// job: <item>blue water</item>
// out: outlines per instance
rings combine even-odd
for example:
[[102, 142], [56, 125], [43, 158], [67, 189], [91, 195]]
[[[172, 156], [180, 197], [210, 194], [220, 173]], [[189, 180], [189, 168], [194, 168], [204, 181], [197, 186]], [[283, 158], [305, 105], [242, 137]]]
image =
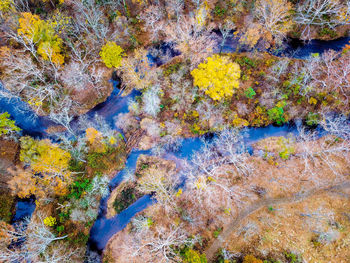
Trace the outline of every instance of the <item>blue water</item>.
[[316, 53], [322, 54], [330, 49], [337, 51], [341, 51], [347, 43], [349, 45], [350, 37], [344, 37], [337, 39], [328, 41], [320, 40], [312, 40], [309, 42], [305, 44], [297, 40], [292, 39], [286, 49], [276, 55], [283, 55], [287, 57], [291, 57], [303, 59], [309, 58], [308, 57], [313, 54]]
[[120, 231], [125, 228], [135, 214], [142, 211], [154, 202], [150, 195], [145, 195], [139, 199], [134, 203], [126, 209], [115, 216], [109, 219], [104, 218], [100, 218], [96, 220], [90, 232], [90, 236], [89, 245], [90, 249], [98, 251], [102, 251], [106, 245], [109, 239], [116, 233]]
[[30, 218], [35, 209], [36, 205], [35, 202], [35, 198], [25, 198], [27, 199], [22, 199], [18, 201], [17, 201], [15, 209], [17, 211], [12, 219], [12, 223], [15, 223], [21, 221], [26, 218]]
[[[7, 112], [11, 115], [11, 119], [15, 120], [17, 126], [19, 126], [22, 130], [22, 135], [29, 135], [33, 137], [44, 137], [48, 134], [45, 131], [47, 127], [55, 124], [46, 117], [40, 117], [31, 109], [27, 103], [17, 98], [8, 99], [0, 96], [0, 113]], [[2, 90], [4, 89], [0, 81], [0, 89]]]
[[[328, 41], [320, 40], [313, 40], [306, 42], [294, 39], [289, 39], [284, 43], [283, 48], [279, 50], [269, 49], [267, 50], [263, 47], [257, 47], [257, 51], [266, 51], [274, 55], [278, 56], [282, 56], [301, 59], [305, 59], [309, 58], [312, 54], [316, 53], [320, 54], [320, 55], [329, 50], [341, 51], [350, 40], [350, 37], [344, 37], [337, 39]], [[253, 49], [247, 46], [239, 44], [239, 37], [228, 37], [222, 49], [219, 48], [215, 51], [225, 53], [252, 51]], [[220, 39], [221, 39], [220, 33], [217, 33]]]

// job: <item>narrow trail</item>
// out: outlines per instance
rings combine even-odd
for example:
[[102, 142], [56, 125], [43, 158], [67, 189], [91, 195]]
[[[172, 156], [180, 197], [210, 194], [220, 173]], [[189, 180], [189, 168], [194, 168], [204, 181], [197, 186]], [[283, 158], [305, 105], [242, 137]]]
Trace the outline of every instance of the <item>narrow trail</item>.
[[350, 181], [342, 181], [344, 182], [332, 186], [319, 189], [318, 188], [314, 188], [310, 190], [303, 193], [297, 193], [290, 197], [272, 198], [267, 198], [259, 201], [251, 205], [242, 211], [238, 216], [233, 219], [223, 227], [223, 231], [213, 243], [203, 252], [207, 255], [208, 262], [212, 262], [215, 259], [216, 253], [223, 245], [225, 242], [238, 227], [242, 220], [254, 212], [264, 207], [271, 206], [279, 205], [288, 203], [297, 202], [312, 196], [320, 194], [326, 192], [330, 192], [339, 191], [343, 189], [350, 188]]

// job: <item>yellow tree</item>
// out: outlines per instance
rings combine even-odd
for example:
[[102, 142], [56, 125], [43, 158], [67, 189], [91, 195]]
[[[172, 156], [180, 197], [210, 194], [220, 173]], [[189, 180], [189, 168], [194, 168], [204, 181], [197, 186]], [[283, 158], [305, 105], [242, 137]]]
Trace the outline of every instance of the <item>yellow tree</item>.
[[2, 17], [4, 15], [9, 13], [14, 10], [14, 4], [13, 0], [0, 0], [0, 17]]
[[24, 41], [28, 43], [34, 43], [37, 47], [37, 52], [44, 60], [48, 60], [52, 62], [57, 65], [62, 65], [64, 62], [64, 57], [61, 53], [63, 40], [59, 38], [55, 31], [55, 26], [58, 22], [47, 21], [41, 20], [38, 15], [34, 15], [29, 12], [24, 12], [19, 19], [19, 26], [17, 32], [18, 35], [24, 38]]
[[70, 153], [58, 147], [58, 145], [52, 144], [48, 139], [37, 141], [30, 137], [24, 137], [20, 138], [21, 144], [20, 160], [26, 163], [29, 163], [37, 185], [41, 185], [47, 194], [53, 193], [59, 195], [63, 195], [67, 193], [67, 187], [71, 181], [71, 173], [68, 169], [71, 158]]
[[207, 62], [199, 64], [198, 68], [193, 70], [191, 74], [193, 77], [195, 87], [196, 86], [203, 91], [214, 100], [218, 101], [226, 97], [231, 97], [239, 86], [240, 70], [240, 66], [236, 63], [230, 61], [229, 57], [225, 56], [214, 55], [211, 57], [207, 58]]
[[124, 50], [114, 42], [108, 41], [102, 48], [99, 54], [100, 54], [102, 60], [108, 68], [113, 68], [111, 67], [117, 68], [121, 66], [122, 59]]

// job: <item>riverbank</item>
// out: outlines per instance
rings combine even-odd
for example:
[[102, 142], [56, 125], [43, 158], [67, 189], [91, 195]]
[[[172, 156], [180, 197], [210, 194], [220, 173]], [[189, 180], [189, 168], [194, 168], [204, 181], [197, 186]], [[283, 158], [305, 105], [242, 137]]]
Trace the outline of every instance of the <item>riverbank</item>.
[[[292, 141], [287, 142], [285, 138], [276, 138], [282, 142], [279, 149], [270, 149], [262, 145], [271, 145], [268, 139], [262, 141], [257, 144], [256, 155], [241, 160], [239, 166], [221, 165], [215, 168], [213, 161], [203, 160], [202, 164], [198, 163], [203, 154], [207, 157], [209, 153], [197, 153], [196, 165], [202, 165], [203, 173], [210, 173], [206, 180], [199, 177], [192, 182], [187, 182], [185, 189], [174, 191], [173, 204], [168, 204], [161, 201], [138, 214], [125, 229], [114, 236], [110, 241], [104, 253], [112, 262], [126, 262], [132, 260], [138, 260], [137, 255], [130, 256], [143, 242], [162, 242], [152, 235], [160, 231], [166, 236], [169, 231], [174, 231], [178, 226], [191, 236], [200, 237], [201, 243], [193, 246], [201, 252], [218, 236], [226, 222], [232, 217], [238, 216], [244, 207], [258, 204], [267, 198], [286, 200], [307, 192], [311, 189], [317, 189], [335, 184], [346, 177], [349, 167], [346, 161], [347, 151], [337, 154], [338, 145], [328, 146], [335, 150], [332, 154], [322, 157], [325, 145], [329, 145], [334, 139], [325, 137], [316, 141], [306, 141], [296, 144]], [[150, 226], [144, 225], [143, 230], [136, 228], [139, 220], [144, 220], [152, 222]], [[254, 167], [253, 171], [244, 176], [241, 172], [247, 171], [248, 167]], [[187, 181], [191, 181], [191, 170], [186, 170]], [[309, 165], [309, 158], [315, 154], [320, 157], [313, 158], [313, 164]], [[314, 173], [319, 169], [323, 170], [322, 174]], [[222, 190], [226, 193], [228, 199], [222, 196]], [[153, 258], [153, 254], [146, 254], [149, 259]], [[139, 255], [144, 259], [146, 251]], [[259, 147], [264, 149], [263, 153], [258, 151]], [[330, 162], [335, 162], [338, 164], [329, 166]], [[323, 162], [324, 157], [328, 160], [328, 164]], [[271, 155], [274, 150], [277, 155]], [[285, 154], [287, 148], [289, 152], [289, 154]], [[178, 208], [182, 212], [178, 215]], [[337, 166], [337, 171], [332, 169]], [[173, 206], [177, 207], [174, 212]], [[209, 164], [208, 168], [203, 167]], [[153, 243], [148, 244], [153, 247]]]

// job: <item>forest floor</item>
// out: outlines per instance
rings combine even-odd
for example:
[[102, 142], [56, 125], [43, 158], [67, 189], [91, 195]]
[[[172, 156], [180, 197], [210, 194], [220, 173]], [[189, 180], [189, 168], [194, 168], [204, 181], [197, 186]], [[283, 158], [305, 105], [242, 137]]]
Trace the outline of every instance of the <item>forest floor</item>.
[[[305, 192], [303, 191], [296, 193], [289, 197], [273, 198], [267, 198], [259, 201], [251, 205], [245, 209], [235, 217], [228, 223], [223, 227], [223, 231], [218, 237], [205, 251], [207, 257], [209, 262], [215, 259], [219, 250], [232, 241], [231, 238], [234, 232], [236, 232], [244, 219], [245, 219], [257, 211], [267, 207], [270, 208], [274, 207], [278, 205], [288, 204], [302, 201], [311, 197], [320, 195], [324, 193], [333, 192], [338, 192], [342, 190], [350, 188], [350, 181], [345, 181], [335, 185], [320, 189], [316, 187], [309, 190]], [[347, 193], [347, 198], [350, 199], [350, 197]]]

